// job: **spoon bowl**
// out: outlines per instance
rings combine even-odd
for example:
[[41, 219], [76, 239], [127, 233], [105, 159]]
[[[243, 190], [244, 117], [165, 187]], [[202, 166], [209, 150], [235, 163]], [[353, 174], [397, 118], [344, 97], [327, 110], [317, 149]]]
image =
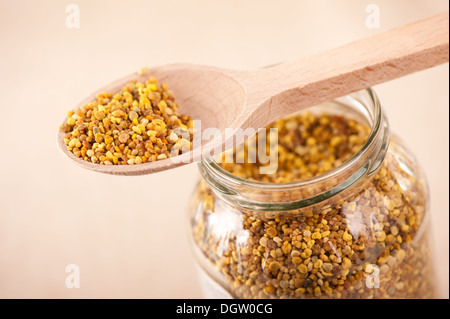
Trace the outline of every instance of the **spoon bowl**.
[[[209, 67], [189, 64], [172, 64], [153, 68], [144, 74], [132, 73], [101, 88], [84, 99], [74, 107], [78, 108], [94, 101], [97, 94], [103, 92], [117, 93], [129, 82], [135, 80], [139, 82], [145, 82], [151, 77], [157, 78], [160, 83], [170, 83], [170, 88], [175, 94], [179, 114], [185, 114], [190, 116], [194, 119], [199, 120], [203, 129], [210, 128], [216, 128], [221, 131], [232, 126], [234, 120], [243, 112], [245, 105], [245, 92], [243, 86], [232, 77], [220, 70]], [[98, 172], [119, 175], [140, 175], [175, 167], [194, 161], [192, 152], [181, 154], [176, 159], [172, 158], [139, 164], [139, 171], [134, 170], [138, 165], [102, 165], [86, 161], [77, 157], [69, 150], [64, 142], [64, 132], [58, 132], [58, 144], [61, 150], [72, 160], [82, 167]], [[202, 150], [211, 150], [214, 146], [208, 147], [208, 141], [202, 141]], [[202, 156], [199, 154], [195, 160], [199, 160]]]

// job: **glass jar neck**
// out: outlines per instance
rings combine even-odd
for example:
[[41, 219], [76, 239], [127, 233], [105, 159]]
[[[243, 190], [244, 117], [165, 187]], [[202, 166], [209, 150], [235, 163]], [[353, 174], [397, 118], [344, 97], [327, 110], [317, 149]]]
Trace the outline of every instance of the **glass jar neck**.
[[199, 164], [200, 172], [215, 194], [232, 205], [237, 205], [244, 209], [266, 211], [287, 211], [299, 209], [319, 204], [321, 206], [328, 205], [344, 198], [364, 187], [372, 178], [378, 170], [386, 155], [390, 138], [389, 126], [375, 92], [371, 89], [366, 89], [337, 99], [313, 108], [314, 111], [337, 113], [368, 124], [371, 128], [368, 138], [360, 150], [340, 166], [321, 175], [304, 180], [286, 183], [266, 183], [247, 180], [236, 176], [227, 171], [211, 158], [204, 160]]

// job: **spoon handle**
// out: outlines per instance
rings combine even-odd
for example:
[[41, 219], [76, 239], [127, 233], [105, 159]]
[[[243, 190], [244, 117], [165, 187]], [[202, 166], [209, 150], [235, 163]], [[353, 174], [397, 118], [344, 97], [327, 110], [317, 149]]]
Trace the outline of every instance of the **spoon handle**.
[[[449, 11], [364, 39], [296, 61], [284, 63], [268, 69], [258, 70], [255, 74], [247, 72], [247, 78], [242, 81], [246, 86], [249, 97], [246, 110], [269, 121], [310, 106], [323, 102], [381, 83], [449, 61]], [[271, 107], [266, 107], [269, 102]]]

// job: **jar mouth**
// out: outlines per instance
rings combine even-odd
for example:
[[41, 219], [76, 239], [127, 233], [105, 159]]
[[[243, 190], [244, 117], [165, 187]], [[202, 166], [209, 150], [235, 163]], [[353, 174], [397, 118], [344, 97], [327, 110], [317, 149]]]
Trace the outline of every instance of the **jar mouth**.
[[[340, 183], [341, 188], [346, 188], [362, 178], [362, 177], [377, 171], [383, 160], [387, 150], [390, 137], [388, 125], [378, 98], [373, 89], [369, 88], [340, 98], [331, 102], [335, 102], [340, 99], [344, 99], [346, 103], [357, 104], [361, 111], [370, 124], [370, 132], [362, 147], [350, 158], [338, 166], [322, 174], [309, 178], [292, 182], [278, 183], [264, 182], [249, 180], [235, 175], [224, 169], [212, 157], [201, 160], [200, 169], [203, 176], [211, 186], [223, 194], [230, 195], [238, 195], [239, 191], [235, 188], [243, 188], [264, 191], [288, 191], [294, 189], [306, 188], [325, 183], [345, 174], [348, 178], [340, 179]], [[322, 199], [315, 201], [311, 201], [311, 198], [303, 199], [305, 205], [296, 205], [302, 207], [308, 206], [316, 202], [323, 200], [323, 196], [318, 196]], [[342, 189], [334, 192], [330, 189], [317, 195], [324, 195], [324, 193], [329, 193], [327, 197], [334, 196], [336, 192], [342, 191]], [[353, 172], [350, 176], [347, 172]], [[377, 156], [373, 156], [375, 151]]]

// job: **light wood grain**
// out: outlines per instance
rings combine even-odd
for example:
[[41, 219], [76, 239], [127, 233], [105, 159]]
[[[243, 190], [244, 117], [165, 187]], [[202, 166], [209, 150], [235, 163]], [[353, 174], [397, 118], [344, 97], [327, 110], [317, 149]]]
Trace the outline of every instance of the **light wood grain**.
[[[226, 128], [231, 128], [238, 132], [240, 128], [246, 129], [250, 127], [256, 129], [264, 127], [275, 119], [349, 93], [447, 62], [449, 58], [449, 28], [448, 11], [435, 16], [419, 21], [312, 56], [291, 62], [287, 62], [270, 68], [250, 71], [242, 71], [226, 70], [213, 67], [184, 64], [176, 64], [152, 68], [149, 73], [170, 85], [180, 106], [179, 111], [201, 121], [203, 129], [214, 127], [222, 131]], [[146, 174], [177, 167], [191, 158], [195, 160], [212, 154], [218, 144], [223, 146], [227, 141], [202, 141], [201, 152], [195, 150], [179, 156], [178, 164], [169, 159], [136, 165], [123, 165], [105, 166], [84, 161], [74, 156], [66, 147], [63, 140], [64, 133], [58, 133], [58, 143], [63, 152], [71, 159], [81, 166], [98, 172], [122, 175], [135, 175]], [[102, 88], [79, 103], [78, 106], [91, 102], [98, 92], [116, 92], [131, 79], [145, 81], [148, 77], [139, 77], [134, 73]]]

